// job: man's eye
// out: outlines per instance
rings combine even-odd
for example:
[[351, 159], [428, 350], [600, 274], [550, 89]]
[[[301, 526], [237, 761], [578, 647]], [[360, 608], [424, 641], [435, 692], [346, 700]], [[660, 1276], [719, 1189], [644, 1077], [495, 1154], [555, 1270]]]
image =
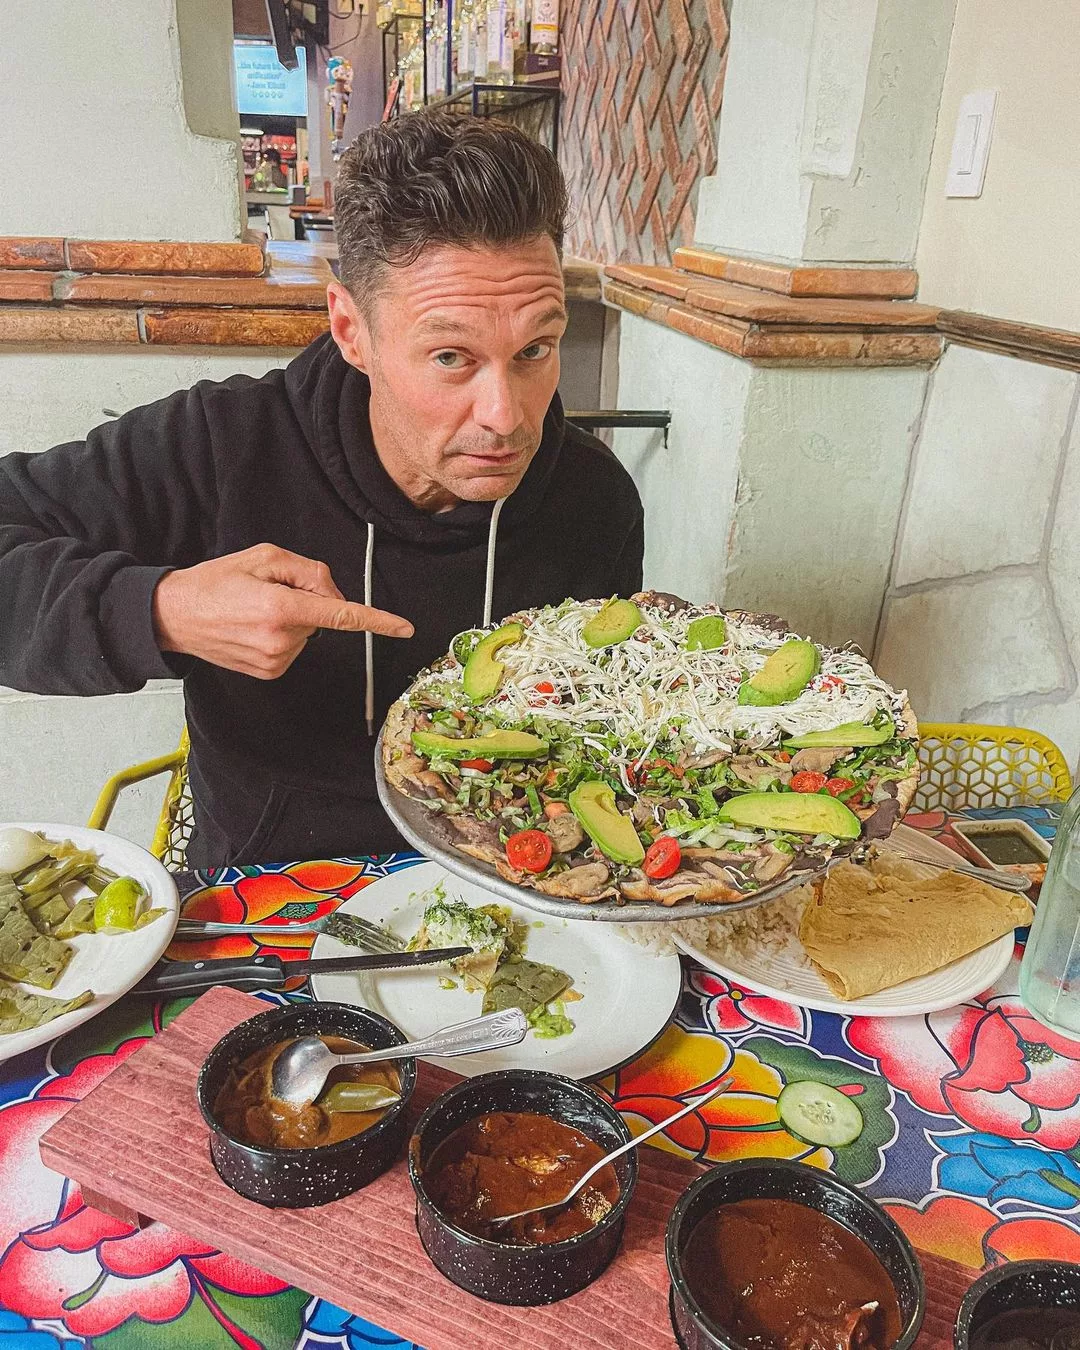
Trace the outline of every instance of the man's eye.
[[460, 368], [463, 363], [463, 358], [460, 353], [453, 351], [444, 351], [436, 354], [435, 360], [442, 368], [450, 370]]
[[544, 342], [539, 342], [530, 345], [523, 349], [519, 354], [520, 359], [527, 361], [538, 361], [543, 359], [551, 352], [551, 344]]

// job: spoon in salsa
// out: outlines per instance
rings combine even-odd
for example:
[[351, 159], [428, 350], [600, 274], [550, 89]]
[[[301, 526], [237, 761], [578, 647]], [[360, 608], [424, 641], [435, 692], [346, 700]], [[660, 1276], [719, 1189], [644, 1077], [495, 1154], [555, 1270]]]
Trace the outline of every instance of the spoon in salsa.
[[451, 1057], [512, 1046], [523, 1040], [529, 1028], [525, 1014], [517, 1007], [489, 1014], [445, 1028], [422, 1040], [360, 1053], [340, 1054], [331, 1051], [319, 1036], [311, 1035], [299, 1038], [284, 1048], [274, 1061], [271, 1072], [271, 1096], [278, 1101], [299, 1105], [315, 1101], [322, 1091], [327, 1077], [334, 1068], [419, 1056]]
[[604, 1156], [584, 1173], [567, 1193], [561, 1199], [510, 1214], [492, 1217], [487, 1221], [493, 1226], [500, 1226], [512, 1220], [563, 1207], [571, 1202], [593, 1177], [614, 1160], [633, 1149], [691, 1112], [705, 1105], [730, 1087], [734, 1080], [730, 1076], [721, 1080], [708, 1092], [696, 1098], [662, 1121]]

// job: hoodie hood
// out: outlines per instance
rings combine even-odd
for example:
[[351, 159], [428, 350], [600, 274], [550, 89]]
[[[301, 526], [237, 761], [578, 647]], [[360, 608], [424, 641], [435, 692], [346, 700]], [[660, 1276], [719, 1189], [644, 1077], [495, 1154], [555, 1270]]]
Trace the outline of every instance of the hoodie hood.
[[[303, 352], [286, 368], [285, 381], [290, 401], [315, 456], [337, 492], [351, 511], [379, 532], [385, 532], [434, 552], [454, 550], [484, 537], [491, 521], [493, 502], [464, 502], [444, 512], [432, 513], [417, 508], [391, 479], [378, 457], [371, 434], [369, 414], [370, 386], [367, 377], [346, 362], [328, 332]], [[519, 486], [505, 502], [502, 519], [508, 526], [525, 519], [540, 507], [562, 452], [566, 426], [561, 401], [556, 393], [546, 415], [541, 442]]]

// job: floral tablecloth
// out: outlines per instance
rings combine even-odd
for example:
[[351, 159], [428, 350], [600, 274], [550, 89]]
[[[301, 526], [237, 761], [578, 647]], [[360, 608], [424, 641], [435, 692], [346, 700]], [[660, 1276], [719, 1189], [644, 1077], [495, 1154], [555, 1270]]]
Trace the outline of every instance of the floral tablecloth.
[[[723, 1074], [734, 1076], [734, 1089], [674, 1126], [663, 1147], [709, 1162], [752, 1156], [795, 1157], [861, 1185], [887, 1206], [918, 1247], [975, 1267], [1036, 1256], [1080, 1261], [1080, 1044], [1057, 1037], [1028, 1015], [1018, 1000], [1016, 960], [1000, 986], [959, 1007], [924, 1017], [878, 1020], [807, 1011], [739, 988], [687, 961], [677, 1019], [656, 1046], [603, 1084], [632, 1123], [654, 1122]], [[0, 1349], [187, 1350], [356, 1350], [409, 1345], [377, 1326], [158, 1224], [139, 1232], [84, 1205], [78, 1187], [41, 1166], [36, 1147], [42, 1131], [182, 1009], [187, 1000], [152, 1004], [130, 997], [50, 1046], [0, 1065]], [[327, 912], [378, 878], [418, 861], [412, 854], [313, 862], [185, 876], [186, 915], [226, 919], [307, 918]], [[804, 1146], [779, 1126], [775, 1101], [786, 1082], [801, 1078], [827, 1082], [857, 1099], [867, 1125], [856, 1143], [836, 1152]], [[243, 955], [255, 950], [250, 938], [182, 945], [184, 955]], [[1021, 813], [1049, 838], [1056, 818], [1041, 807]], [[948, 822], [940, 813], [906, 821], [940, 837]], [[296, 936], [266, 950], [294, 956], [312, 940]], [[267, 999], [307, 997], [303, 989]]]

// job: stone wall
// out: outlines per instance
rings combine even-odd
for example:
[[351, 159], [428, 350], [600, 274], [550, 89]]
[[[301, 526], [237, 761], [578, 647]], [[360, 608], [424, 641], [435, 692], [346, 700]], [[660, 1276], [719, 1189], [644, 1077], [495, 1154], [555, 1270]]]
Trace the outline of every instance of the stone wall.
[[886, 678], [906, 684], [918, 715], [924, 720], [979, 722], [1024, 726], [1044, 732], [1060, 745], [1075, 774], [1080, 767], [1080, 531], [1080, 431], [1076, 421], [1080, 374], [964, 346], [950, 346], [929, 379], [876, 646], [876, 662]]
[[595, 261], [670, 262], [671, 248], [693, 241], [698, 185], [715, 168], [717, 127], [723, 91], [728, 31], [726, 0], [562, 0], [563, 98], [559, 148], [576, 212], [566, 249], [570, 254]]

